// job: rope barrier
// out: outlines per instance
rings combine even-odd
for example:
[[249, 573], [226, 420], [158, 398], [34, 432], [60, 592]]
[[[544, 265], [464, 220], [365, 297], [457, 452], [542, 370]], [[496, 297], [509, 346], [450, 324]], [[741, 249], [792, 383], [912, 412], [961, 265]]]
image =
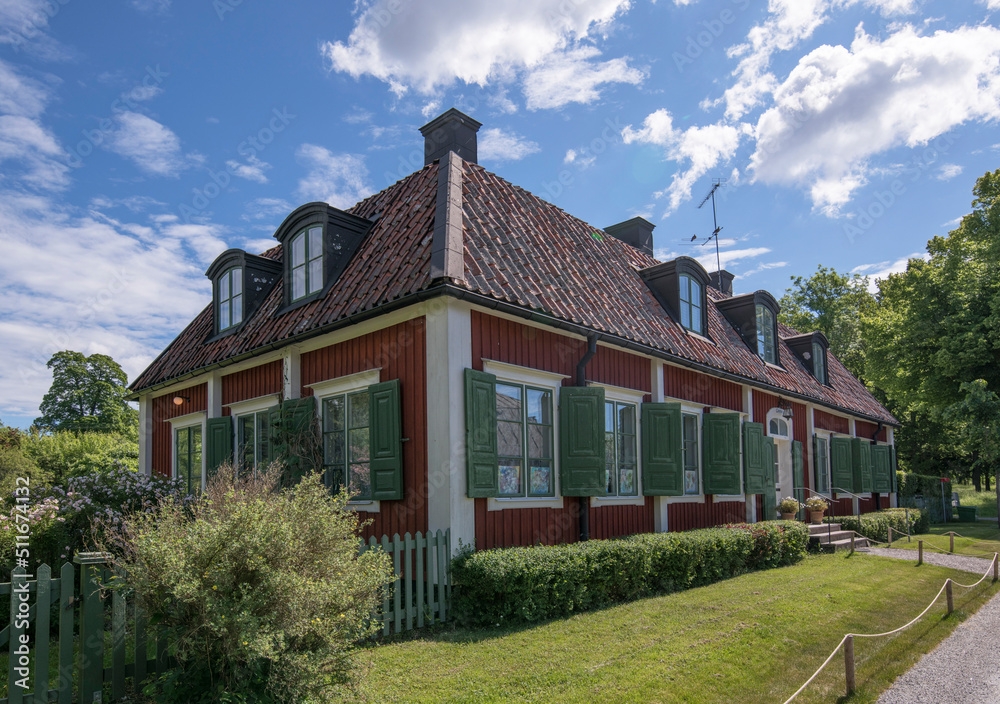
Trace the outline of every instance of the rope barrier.
[[[950, 585], [971, 589], [981, 584], [995, 567], [992, 562], [981, 579], [972, 585], [963, 585], [948, 578], [935, 597], [919, 615], [903, 626], [887, 632], [875, 634], [860, 634], [850, 633], [846, 634], [826, 659], [807, 681], [793, 694], [783, 704], [790, 704], [822, 671], [829, 663], [849, 638], [875, 638], [888, 636], [902, 631], [914, 624], [930, 611]], [[994, 560], [1000, 560], [1000, 555], [993, 553]], [[951, 608], [951, 591], [948, 592], [949, 606]]]

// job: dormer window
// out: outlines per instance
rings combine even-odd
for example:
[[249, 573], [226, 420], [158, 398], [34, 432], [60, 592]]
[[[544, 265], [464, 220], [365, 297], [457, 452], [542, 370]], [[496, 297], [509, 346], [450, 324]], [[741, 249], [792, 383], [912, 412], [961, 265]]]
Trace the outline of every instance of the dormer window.
[[817, 381], [823, 384], [827, 384], [826, 375], [826, 350], [818, 341], [814, 341], [812, 345], [812, 356], [813, 374]]
[[681, 323], [683, 327], [698, 334], [704, 334], [704, 323], [702, 290], [702, 285], [691, 276], [687, 274], [679, 275], [680, 289], [679, 294]]
[[243, 271], [241, 267], [232, 267], [222, 274], [218, 282], [217, 309], [220, 332], [240, 324], [243, 318]]
[[278, 228], [273, 237], [281, 243], [284, 268], [284, 309], [308, 303], [325, 294], [338, 280], [361, 245], [374, 222], [333, 207], [326, 203], [316, 202], [301, 206], [292, 212]]
[[657, 264], [639, 271], [640, 275], [649, 288], [654, 297], [671, 318], [687, 331], [699, 335], [708, 337], [706, 312], [708, 303], [706, 289], [710, 282], [710, 277], [698, 261], [690, 257], [682, 256], [673, 260]]
[[774, 314], [769, 308], [760, 304], [756, 304], [757, 354], [765, 363], [776, 364], [776, 336]]
[[230, 249], [219, 255], [206, 272], [206, 276], [213, 281], [213, 301], [214, 323], [211, 337], [233, 334], [250, 320], [266, 299], [280, 278], [281, 264], [276, 260], [250, 254], [238, 249]]
[[311, 295], [323, 289], [323, 247], [322, 226], [314, 226], [301, 231], [291, 239], [291, 245], [292, 301], [296, 301]]

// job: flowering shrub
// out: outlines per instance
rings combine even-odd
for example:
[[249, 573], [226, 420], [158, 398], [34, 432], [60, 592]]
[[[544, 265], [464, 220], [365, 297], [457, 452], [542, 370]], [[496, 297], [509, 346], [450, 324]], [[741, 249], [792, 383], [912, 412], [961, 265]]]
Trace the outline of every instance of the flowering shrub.
[[[55, 569], [64, 561], [71, 559], [76, 552], [96, 550], [103, 541], [103, 535], [109, 526], [120, 525], [125, 516], [139, 512], [150, 512], [165, 498], [177, 498], [187, 507], [195, 498], [185, 495], [183, 481], [143, 475], [127, 470], [115, 470], [105, 474], [69, 478], [64, 484], [33, 490], [27, 504], [30, 532], [31, 569], [44, 562]], [[5, 577], [12, 568], [16, 506], [10, 500], [0, 517], [0, 573]]]
[[802, 505], [794, 497], [785, 497], [779, 502], [778, 507], [779, 513], [793, 513], [798, 512]]
[[826, 511], [829, 507], [829, 503], [821, 497], [816, 495], [808, 497], [805, 502], [806, 508], [811, 511]]

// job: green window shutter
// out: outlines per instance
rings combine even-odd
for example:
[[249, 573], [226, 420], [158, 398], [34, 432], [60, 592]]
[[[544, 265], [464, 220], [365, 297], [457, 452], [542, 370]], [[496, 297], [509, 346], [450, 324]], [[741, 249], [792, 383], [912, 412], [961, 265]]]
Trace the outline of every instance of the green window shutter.
[[852, 468], [855, 492], [869, 492], [873, 491], [870, 445], [867, 441], [861, 438], [854, 438], [852, 441]]
[[207, 440], [206, 455], [207, 477], [211, 478], [222, 464], [233, 462], [233, 419], [229, 417], [221, 417], [219, 418], [208, 418], [207, 423]]
[[683, 480], [684, 476], [681, 403], [643, 403], [641, 407], [643, 494], [649, 496], [683, 496]]
[[403, 499], [403, 473], [399, 379], [389, 381], [369, 386], [369, 407], [370, 461], [372, 498], [376, 500]]
[[496, 416], [496, 379], [494, 375], [470, 369], [465, 369], [465, 404], [467, 471], [467, 496], [471, 498], [498, 496], [498, 486], [497, 425]]
[[746, 494], [764, 494], [766, 487], [766, 474], [768, 463], [772, 459], [765, 457], [765, 444], [764, 427], [762, 423], [748, 422], [743, 424], [743, 458], [745, 489]]
[[604, 496], [607, 492], [605, 478], [604, 389], [599, 387], [562, 387], [560, 391], [559, 407], [560, 415], [560, 465], [561, 493], [565, 496]]
[[740, 415], [736, 413], [711, 413], [703, 415], [703, 485], [705, 494], [727, 494], [734, 495], [740, 493]]
[[891, 493], [898, 493], [898, 455], [895, 446], [889, 446], [890, 452], [890, 465], [891, 487]]
[[855, 491], [853, 471], [851, 438], [845, 437], [832, 437], [830, 441], [831, 467], [832, 485], [831, 490], [853, 492]]
[[765, 456], [767, 469], [765, 473], [765, 485], [763, 493], [763, 498], [764, 520], [775, 520], [777, 516], [776, 483], [775, 471], [776, 447], [773, 438], [769, 437], [764, 437], [762, 441], [763, 453]]
[[889, 446], [883, 445], [876, 445], [871, 447], [873, 472], [873, 491], [883, 494], [890, 493], [892, 488], [891, 453]]
[[[297, 480], [314, 468], [319, 442], [316, 423], [315, 398], [311, 397], [286, 400], [280, 404], [278, 413], [277, 436], [274, 446], [277, 454], [271, 456], [285, 462], [290, 480]], [[272, 434], [276, 429], [272, 425]]]
[[[793, 494], [792, 495], [800, 504], [804, 502], [805, 498], [804, 451], [804, 446], [801, 441], [793, 440], [792, 445]], [[800, 509], [800, 514], [804, 509]]]
[[266, 436], [266, 442], [268, 458], [272, 462], [280, 460], [279, 453], [279, 443], [278, 441], [281, 417], [280, 405], [276, 405], [267, 409]]

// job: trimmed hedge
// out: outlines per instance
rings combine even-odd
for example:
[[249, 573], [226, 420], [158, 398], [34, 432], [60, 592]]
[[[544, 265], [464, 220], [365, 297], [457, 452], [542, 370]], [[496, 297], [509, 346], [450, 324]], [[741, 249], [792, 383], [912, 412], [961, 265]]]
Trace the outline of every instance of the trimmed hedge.
[[453, 560], [452, 573], [454, 583], [453, 614], [460, 623], [479, 627], [534, 622], [584, 611], [653, 594], [673, 592], [708, 584], [750, 571], [795, 563], [805, 555], [809, 529], [800, 522], [775, 521], [750, 525], [743, 524], [677, 533], [643, 534], [620, 539], [547, 546], [496, 549], [477, 552], [465, 551]]
[[835, 522], [841, 524], [842, 530], [853, 530], [865, 537], [882, 542], [888, 542], [888, 530], [891, 525], [896, 536], [902, 533], [916, 534], [927, 532], [929, 524], [928, 511], [914, 508], [893, 508], [856, 516], [839, 516], [835, 518], [829, 517], [824, 519], [825, 523]]
[[[900, 506], [917, 507], [916, 496], [922, 496], [924, 501], [923, 508], [927, 512], [929, 521], [933, 523], [942, 523], [951, 520], [952, 511], [951, 500], [952, 489], [950, 483], [943, 482], [941, 477], [899, 471], [897, 473], [898, 501]], [[942, 489], [942, 483], [947, 485]]]

